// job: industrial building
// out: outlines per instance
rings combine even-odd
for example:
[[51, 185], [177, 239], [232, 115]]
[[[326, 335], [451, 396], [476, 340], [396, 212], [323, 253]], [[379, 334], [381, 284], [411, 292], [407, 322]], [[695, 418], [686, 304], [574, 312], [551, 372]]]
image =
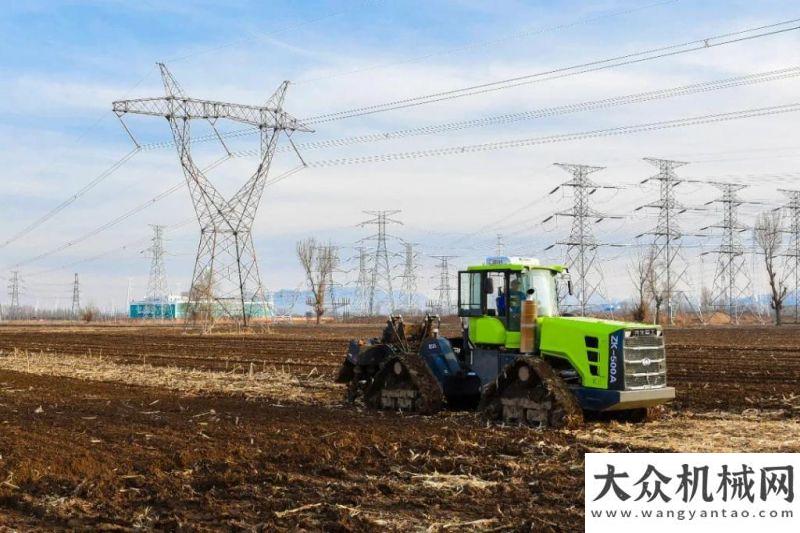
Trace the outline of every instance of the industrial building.
[[[130, 302], [129, 307], [129, 318], [136, 319], [147, 319], [166, 320], [183, 319], [187, 317], [189, 306], [187, 295], [172, 295], [165, 299], [146, 299]], [[250, 318], [266, 318], [274, 316], [274, 307], [269, 297], [267, 302], [245, 302], [246, 315]], [[221, 304], [215, 302], [213, 311], [214, 317], [224, 317], [230, 315]]]

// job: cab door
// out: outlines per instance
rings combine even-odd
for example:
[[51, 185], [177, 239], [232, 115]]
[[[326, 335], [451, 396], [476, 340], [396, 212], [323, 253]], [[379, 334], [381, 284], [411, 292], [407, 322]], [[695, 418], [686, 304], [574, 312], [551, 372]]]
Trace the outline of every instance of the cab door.
[[469, 318], [469, 337], [473, 344], [498, 346], [506, 344], [506, 329], [508, 306], [505, 300], [508, 272], [501, 270], [495, 271], [465, 271], [459, 272], [459, 316]]
[[481, 317], [484, 313], [484, 307], [483, 278], [482, 272], [478, 272], [460, 271], [458, 278], [458, 317]]

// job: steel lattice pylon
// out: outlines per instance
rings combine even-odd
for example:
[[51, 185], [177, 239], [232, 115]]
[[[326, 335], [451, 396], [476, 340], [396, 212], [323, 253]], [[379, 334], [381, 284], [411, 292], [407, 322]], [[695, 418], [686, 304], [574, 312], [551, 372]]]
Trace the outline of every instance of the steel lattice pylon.
[[[266, 308], [267, 301], [260, 277], [251, 232], [252, 226], [266, 182], [272, 159], [281, 131], [289, 136], [296, 131], [310, 132], [314, 131], [281, 109], [289, 82], [285, 81], [262, 107], [188, 98], [164, 64], [158, 63], [166, 95], [162, 97], [117, 101], [113, 103], [113, 110], [118, 117], [130, 113], [164, 117], [168, 120], [201, 229], [201, 233], [189, 296], [189, 316], [197, 316], [200, 308], [204, 309], [203, 318], [215, 314], [217, 307], [226, 315], [241, 321], [245, 326], [257, 305]], [[242, 187], [229, 199], [225, 199], [196, 165], [191, 154], [191, 138], [190, 125], [192, 120], [206, 120], [216, 131], [215, 122], [221, 118], [254, 126], [260, 129], [261, 156], [257, 169]]]
[[163, 234], [164, 226], [158, 225], [150, 225], [153, 229], [153, 234], [151, 247], [148, 250], [151, 256], [151, 262], [147, 293], [147, 300], [154, 302], [166, 302], [169, 294], [166, 273], [164, 262], [164, 255]]
[[73, 317], [77, 317], [80, 312], [81, 307], [80, 300], [80, 295], [79, 276], [77, 272], [74, 275], [73, 289], [72, 302], [71, 313]]
[[375, 295], [382, 284], [389, 302], [389, 313], [394, 312], [395, 306], [391, 268], [386, 238], [391, 236], [386, 231], [386, 227], [389, 223], [402, 224], [401, 221], [389, 218], [393, 215], [399, 214], [401, 210], [382, 210], [380, 211], [364, 211], [364, 213], [375, 217], [360, 224], [359, 226], [374, 225], [378, 227], [379, 232], [361, 241], [371, 240], [376, 242], [368, 285], [367, 304], [367, 312], [371, 317], [375, 311]]
[[437, 292], [437, 298], [434, 305], [437, 314], [441, 316], [445, 316], [453, 312], [452, 293], [453, 289], [451, 285], [449, 265], [449, 260], [458, 257], [454, 256], [439, 255], [441, 256], [430, 256], [439, 261], [439, 284], [435, 289]]
[[781, 189], [781, 192], [785, 194], [788, 198], [788, 202], [783, 206], [788, 220], [786, 231], [789, 235], [789, 238], [784, 256], [785, 260], [785, 271], [786, 279], [793, 283], [794, 315], [795, 323], [800, 319], [800, 203], [800, 190], [793, 190]]
[[414, 308], [414, 299], [417, 289], [417, 268], [418, 270], [417, 259], [418, 254], [414, 250], [415, 243], [404, 242], [404, 270], [401, 276], [402, 281], [401, 285], [401, 289], [403, 296], [403, 300], [404, 312], [410, 314]]
[[557, 163], [557, 166], [572, 174], [573, 178], [552, 190], [551, 195], [563, 187], [570, 187], [573, 192], [573, 206], [571, 210], [558, 212], [545, 219], [543, 223], [560, 216], [573, 218], [568, 240], [558, 242], [546, 248], [547, 251], [554, 246], [561, 245], [566, 247], [566, 266], [571, 274], [577, 278], [577, 298], [580, 314], [585, 315], [591, 298], [598, 292], [602, 275], [596, 264], [597, 249], [602, 246], [612, 246], [597, 241], [592, 228], [594, 224], [608, 218], [618, 219], [623, 217], [601, 213], [591, 208], [589, 197], [599, 189], [614, 189], [618, 187], [600, 185], [588, 178], [589, 174], [599, 171], [605, 168], [585, 165]]
[[10, 302], [9, 308], [16, 312], [20, 305], [19, 301], [20, 293], [20, 281], [19, 272], [15, 270], [12, 273], [8, 286]]
[[751, 282], [746, 266], [745, 251], [741, 241], [740, 234], [748, 229], [744, 226], [739, 224], [738, 217], [739, 206], [749, 202], [742, 201], [738, 196], [738, 192], [746, 187], [745, 185], [729, 183], [712, 183], [722, 191], [722, 195], [706, 205], [717, 203], [721, 205], [722, 213], [722, 221], [718, 224], [702, 227], [701, 231], [716, 228], [721, 230], [720, 243], [718, 249], [703, 254], [715, 253], [717, 257], [717, 263], [713, 283], [711, 306], [718, 309], [723, 309], [727, 311], [731, 321], [738, 323], [741, 312], [741, 302], [748, 292]]
[[356, 283], [356, 302], [355, 306], [357, 314], [363, 316], [368, 315], [369, 290], [370, 278], [367, 266], [368, 260], [368, 254], [366, 246], [359, 246], [354, 249], [358, 252], [358, 277]]
[[656, 227], [647, 232], [641, 233], [636, 237], [652, 236], [653, 267], [657, 285], [663, 288], [668, 320], [669, 324], [674, 324], [675, 300], [683, 300], [693, 308], [684, 286], [688, 268], [688, 263], [681, 252], [681, 243], [683, 233], [678, 223], [678, 216], [690, 209], [676, 200], [675, 189], [679, 184], [697, 181], [680, 179], [673, 170], [688, 163], [678, 161], [652, 158], [643, 158], [659, 169], [659, 173], [641, 182], [644, 183], [654, 181], [659, 184], [659, 200], [639, 207], [636, 211], [648, 208], [658, 210], [658, 217]]

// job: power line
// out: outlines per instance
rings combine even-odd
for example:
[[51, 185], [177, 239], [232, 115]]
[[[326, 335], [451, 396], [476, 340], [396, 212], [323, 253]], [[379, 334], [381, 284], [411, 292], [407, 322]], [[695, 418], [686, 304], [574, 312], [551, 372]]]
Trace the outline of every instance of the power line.
[[[21, 266], [33, 263], [65, 250], [83, 242], [103, 232], [116, 226], [181, 189], [185, 183], [184, 181], [179, 181], [145, 202], [136, 206], [111, 220], [93, 229], [77, 238], [67, 242], [55, 248], [46, 251], [38, 255], [17, 263], [16, 266]], [[268, 179], [265, 185], [265, 188], [273, 185], [300, 171], [304, 167], [297, 167], [272, 178]], [[230, 158], [225, 157], [204, 168], [201, 172], [207, 172]], [[185, 221], [180, 225], [186, 225]]]
[[[121, 246], [110, 249], [95, 255], [66, 264], [60, 266], [47, 269], [30, 274], [29, 277], [38, 277], [62, 270], [69, 269], [78, 265], [96, 261], [111, 255], [119, 255], [119, 253], [132, 249], [137, 249], [145, 242], [150, 241], [151, 237], [144, 237], [129, 242]], [[167, 227], [169, 231], [174, 230], [187, 225], [196, 220], [194, 216]]]
[[491, 46], [522, 38], [545, 33], [569, 29], [574, 27], [595, 22], [677, 2], [681, 0], [666, 0], [602, 14], [597, 16], [581, 18], [570, 22], [515, 32], [498, 38], [476, 41], [469, 43], [396, 61], [368, 66], [331, 74], [298, 80], [296, 83], [301, 84], [324, 80], [328, 80], [355, 74], [372, 71], [394, 66], [415, 63], [436, 57], [457, 53], [483, 47]]
[[[138, 148], [135, 148], [107, 168], [86, 185], [64, 201], [24, 228], [5, 241], [0, 244], [0, 249], [17, 240], [26, 235], [60, 212], [119, 169], [123, 165], [130, 159], [139, 152]], [[109, 115], [104, 113], [100, 115], [85, 129], [77, 136], [74, 142], [79, 142], [102, 121], [104, 117]], [[152, 66], [144, 76], [143, 76], [125, 92], [126, 95], [140, 86], [153, 72]], [[54, 160], [51, 160], [47, 166], [50, 166]]]
[[748, 109], [731, 112], [696, 116], [679, 119], [573, 133], [531, 138], [438, 148], [434, 149], [379, 154], [373, 155], [312, 161], [307, 163], [308, 168], [317, 168], [404, 160], [482, 152], [496, 150], [531, 146], [622, 135], [721, 122], [800, 111], [800, 103], [792, 103], [784, 105]]
[[[553, 135], [541, 137], [413, 151], [381, 154], [368, 156], [322, 160], [307, 162], [305, 167], [296, 167], [268, 181], [267, 186], [275, 184], [305, 168], [321, 168], [347, 165], [364, 164], [474, 153], [496, 150], [574, 141], [631, 134], [730, 121], [765, 116], [769, 116], [800, 111], [800, 102], [783, 105], [748, 109], [731, 112], [697, 116], [678, 119], [589, 131]], [[20, 266], [34, 262], [59, 252], [87, 239], [119, 223], [179, 189], [180, 184], [174, 186], [108, 223], [73, 241], [24, 261], [16, 264]], [[232, 156], [248, 155], [253, 152], [232, 152]], [[219, 161], [228, 160], [226, 156]]]
[[800, 19], [792, 19], [776, 23], [708, 37], [682, 43], [665, 46], [623, 55], [516, 77], [426, 95], [395, 100], [383, 103], [309, 117], [303, 120], [308, 124], [316, 124], [377, 113], [492, 92], [534, 83], [573, 76], [581, 74], [669, 57], [784, 33], [800, 29]]
[[[768, 71], [662, 89], [556, 106], [527, 111], [508, 113], [480, 118], [357, 136], [301, 143], [296, 146], [304, 150], [310, 150], [349, 146], [374, 142], [381, 142], [421, 135], [431, 135], [472, 128], [507, 124], [522, 121], [558, 116], [571, 113], [597, 110], [707, 92], [792, 78], [800, 76], [800, 65]], [[257, 132], [249, 129], [229, 133], [222, 136], [236, 136]], [[293, 147], [285, 146], [278, 151], [289, 152]]]
[[69, 206], [100, 183], [116, 172], [120, 168], [129, 160], [141, 150], [139, 148], [135, 148], [116, 161], [97, 176], [67, 199], [16, 233], [0, 244], [1, 249], [29, 234]]
[[[471, 128], [505, 124], [521, 121], [556, 116], [570, 113], [596, 110], [724, 89], [792, 78], [800, 75], [800, 66], [781, 69], [718, 80], [595, 100], [528, 111], [509, 113], [487, 117], [373, 134], [310, 142], [276, 148], [276, 152], [288, 152], [298, 149], [309, 150], [339, 147], [425, 135], [430, 135]], [[113, 174], [138, 153], [174, 146], [174, 141], [164, 141], [138, 145], [67, 199], [0, 244], [0, 249], [27, 235], [58, 214]], [[223, 133], [217, 132], [191, 139], [192, 144], [258, 133], [257, 127]], [[234, 154], [238, 156], [257, 155], [257, 151], [245, 151]]]

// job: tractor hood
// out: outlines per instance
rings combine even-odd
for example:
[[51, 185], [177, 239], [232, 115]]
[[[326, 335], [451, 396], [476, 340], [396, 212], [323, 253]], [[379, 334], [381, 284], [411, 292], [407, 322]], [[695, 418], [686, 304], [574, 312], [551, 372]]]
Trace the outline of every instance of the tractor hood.
[[[611, 337], [622, 337], [617, 333], [623, 330], [649, 330], [656, 335], [660, 334], [660, 326], [629, 322], [582, 317], [540, 317], [538, 321], [539, 341], [539, 349], [542, 354], [568, 360], [579, 373], [584, 387], [600, 388], [604, 389], [609, 387], [609, 377], [614, 371], [611, 355]], [[620, 347], [622, 342], [616, 341]]]
[[622, 329], [643, 329], [656, 330], [661, 329], [661, 326], [653, 324], [647, 324], [589, 317], [557, 316], [559, 317], [541, 317], [539, 321], [541, 323], [544, 321], [555, 323], [560, 323], [574, 330], [581, 330], [598, 334], [609, 334]]

